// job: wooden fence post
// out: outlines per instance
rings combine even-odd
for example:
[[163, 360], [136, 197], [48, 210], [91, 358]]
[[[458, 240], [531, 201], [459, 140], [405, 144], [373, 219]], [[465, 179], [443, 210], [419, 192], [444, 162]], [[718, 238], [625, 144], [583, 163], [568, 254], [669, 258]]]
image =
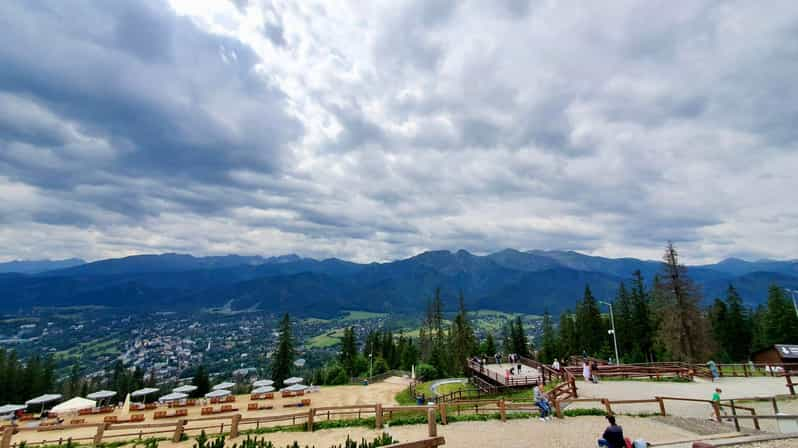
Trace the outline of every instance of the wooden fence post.
[[172, 442], [174, 443], [178, 443], [181, 441], [184, 431], [184, 427], [186, 423], [187, 423], [185, 419], [181, 419], [176, 422], [176, 424], [175, 431], [173, 435]]
[[732, 415], [733, 417], [735, 429], [738, 432], [740, 432], [740, 428], [739, 421], [737, 418], [736, 408], [734, 402], [734, 400], [729, 400], [730, 402]]
[[771, 399], [772, 406], [774, 411], [774, 415], [780, 414], [779, 413], [779, 406], [778, 408], [777, 400], [775, 396], [774, 395]]
[[383, 412], [382, 405], [383, 404], [379, 403], [375, 405], [375, 428], [378, 429], [382, 429], [383, 427], [383, 423], [384, 417]]
[[440, 403], [439, 406], [439, 412], [441, 416], [441, 421], [442, 425], [447, 425], [448, 423], [447, 413], [446, 404], [444, 403]]
[[504, 399], [502, 399], [498, 401], [500, 416], [502, 422], [506, 422], [506, 404]]
[[660, 414], [661, 416], [665, 416], [667, 415], [665, 406], [664, 401], [662, 397], [656, 397], [656, 399], [658, 402], [660, 410]]
[[14, 432], [14, 428], [12, 427], [8, 427], [3, 430], [2, 439], [0, 442], [0, 448], [10, 448], [11, 444], [11, 442]]
[[435, 408], [427, 408], [428, 428], [428, 437], [437, 437], [437, 426], [435, 412]]
[[106, 423], [102, 423], [97, 425], [97, 430], [93, 441], [95, 446], [101, 445], [102, 441], [103, 435], [106, 428]]
[[239, 424], [242, 417], [242, 415], [240, 414], [236, 414], [232, 416], [230, 434], [229, 432], [229, 437], [230, 439], [234, 439], [238, 437], [239, 433]]
[[561, 419], [562, 417], [563, 419], [563, 412], [562, 414], [561, 404], [559, 400], [554, 400], [554, 404], [556, 416]]

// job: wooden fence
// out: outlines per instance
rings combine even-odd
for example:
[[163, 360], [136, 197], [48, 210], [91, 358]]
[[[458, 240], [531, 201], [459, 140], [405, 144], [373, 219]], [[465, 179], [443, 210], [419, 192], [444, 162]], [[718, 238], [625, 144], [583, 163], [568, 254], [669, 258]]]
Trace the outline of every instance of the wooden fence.
[[[14, 448], [24, 441], [30, 446], [45, 445], [60, 445], [68, 441], [96, 445], [109, 441], [140, 440], [156, 437], [164, 437], [176, 442], [204, 431], [209, 435], [227, 434], [229, 439], [235, 439], [243, 432], [255, 431], [265, 427], [278, 425], [293, 426], [302, 425], [306, 431], [313, 431], [316, 423], [326, 420], [348, 420], [374, 417], [375, 429], [381, 429], [394, 418], [415, 413], [425, 414], [429, 439], [417, 442], [422, 444], [396, 445], [407, 448], [416, 447], [437, 446], [444, 443], [437, 435], [437, 420], [446, 425], [452, 415], [497, 413], [501, 421], [506, 421], [510, 413], [538, 413], [538, 408], [533, 402], [493, 399], [458, 399], [433, 405], [405, 406], [370, 404], [309, 408], [305, 411], [286, 414], [255, 417], [244, 417], [240, 414], [234, 414], [228, 417], [213, 416], [179, 420], [172, 422], [139, 424], [111, 423], [55, 425], [38, 428], [20, 428], [8, 427], [3, 430], [0, 448]], [[763, 397], [727, 399], [716, 402], [710, 400], [664, 396], [631, 400], [612, 400], [604, 398], [580, 398], [570, 392], [570, 387], [568, 382], [557, 385], [565, 391], [552, 397], [555, 414], [562, 419], [564, 408], [571, 404], [593, 402], [602, 407], [607, 414], [613, 414], [615, 406], [651, 403], [653, 412], [663, 416], [668, 415], [667, 402], [691, 402], [705, 405], [718, 421], [728, 419], [734, 422], [735, 428], [739, 431], [741, 421], [751, 420], [755, 428], [759, 429], [760, 419], [798, 419], [798, 415], [780, 416], [776, 397]], [[773, 407], [773, 415], [758, 415], [753, 407], [741, 406], [741, 401], [770, 401]], [[65, 431], [93, 428], [93, 434], [69, 438], [63, 436]], [[39, 440], [29, 441], [32, 434], [37, 434]], [[47, 438], [46, 434], [59, 434], [59, 437]], [[731, 412], [724, 415], [723, 409]]]

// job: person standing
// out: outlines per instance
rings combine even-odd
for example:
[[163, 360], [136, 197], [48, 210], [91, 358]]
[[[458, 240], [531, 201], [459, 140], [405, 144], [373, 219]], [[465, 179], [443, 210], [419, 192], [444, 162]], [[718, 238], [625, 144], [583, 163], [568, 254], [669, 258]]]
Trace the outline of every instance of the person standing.
[[559, 371], [561, 367], [560, 364], [559, 360], [556, 357], [552, 365], [552, 366], [554, 370]]
[[586, 358], [582, 363], [583, 377], [586, 382], [590, 382], [591, 380], [591, 370], [590, 365], [587, 360]]
[[598, 384], [598, 365], [596, 361], [595, 360], [591, 362], [590, 370], [591, 374], [591, 379], [594, 384]]
[[707, 361], [707, 365], [711, 373], [713, 379], [713, 383], [719, 379], [720, 375], [718, 368], [714, 360]]
[[598, 447], [617, 448], [626, 448], [626, 443], [624, 439], [623, 430], [621, 426], [616, 424], [616, 420], [614, 415], [605, 416], [609, 423], [609, 425], [605, 430], [602, 436], [598, 441]]

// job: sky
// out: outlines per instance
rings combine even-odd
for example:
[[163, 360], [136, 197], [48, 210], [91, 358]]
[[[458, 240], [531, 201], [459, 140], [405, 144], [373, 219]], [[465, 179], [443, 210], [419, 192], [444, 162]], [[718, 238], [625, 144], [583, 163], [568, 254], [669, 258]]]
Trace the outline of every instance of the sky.
[[437, 248], [487, 253], [503, 249], [566, 249], [612, 257], [660, 258], [667, 240], [673, 240], [687, 263], [712, 262], [726, 257], [798, 259], [798, 3], [792, 0], [767, 2], [682, 0], [598, 2], [499, 0], [330, 1], [200, 0], [60, 1], [14, 0], [0, 2], [0, 187], [0, 260], [80, 257], [89, 260], [143, 253], [241, 254], [331, 256], [357, 261], [390, 260]]

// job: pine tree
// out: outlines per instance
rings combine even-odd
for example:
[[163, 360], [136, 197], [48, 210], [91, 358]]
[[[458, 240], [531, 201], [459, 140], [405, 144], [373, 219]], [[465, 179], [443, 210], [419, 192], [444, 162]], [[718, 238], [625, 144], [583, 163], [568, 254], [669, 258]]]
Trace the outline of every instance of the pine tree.
[[663, 258], [664, 262], [662, 281], [659, 286], [662, 302], [661, 309], [659, 337], [672, 359], [691, 362], [697, 362], [705, 360], [711, 350], [712, 342], [706, 319], [699, 306], [701, 298], [697, 290], [688, 276], [686, 267], [679, 263], [678, 254], [672, 243], [669, 242]]
[[347, 374], [347, 375], [351, 377], [355, 375], [354, 369], [354, 365], [357, 354], [357, 350], [353, 327], [344, 328], [344, 332], [341, 344], [340, 362]]
[[613, 311], [614, 315], [616, 330], [616, 335], [620, 352], [628, 357], [634, 351], [634, 315], [634, 304], [631, 296], [628, 292], [624, 283], [625, 282], [621, 282], [618, 289], [617, 295], [614, 301]]
[[459, 298], [459, 310], [452, 324], [451, 333], [451, 339], [452, 353], [454, 360], [454, 364], [457, 365], [457, 374], [467, 372], [468, 358], [475, 353], [475, 336], [465, 308], [464, 299], [461, 291]]
[[559, 332], [560, 350], [559, 355], [560, 359], [564, 360], [573, 355], [577, 355], [579, 353], [574, 319], [570, 310], [567, 310], [560, 314], [559, 323]]
[[291, 376], [291, 370], [295, 355], [293, 338], [292, 333], [290, 316], [286, 313], [282, 319], [279, 326], [279, 333], [277, 345], [277, 350], [275, 351], [272, 363], [272, 379], [278, 388], [282, 388], [284, 380]]
[[726, 350], [734, 362], [746, 361], [751, 353], [752, 338], [753, 340], [752, 323], [748, 311], [744, 306], [742, 300], [734, 286], [730, 284], [727, 290], [726, 302], [728, 309], [727, 319], [728, 321], [728, 328], [726, 346]]
[[192, 393], [192, 397], [201, 397], [210, 392], [211, 388], [210, 381], [207, 370], [204, 365], [199, 365], [196, 370], [194, 375], [192, 384], [198, 388]]
[[767, 312], [765, 318], [766, 327], [765, 332], [766, 341], [767, 345], [780, 344], [798, 344], [798, 317], [792, 303], [786, 296], [782, 288], [775, 285], [770, 285], [768, 293]]
[[717, 359], [723, 362], [728, 362], [731, 358], [728, 352], [729, 336], [728, 308], [725, 302], [718, 298], [716, 298], [710, 310], [710, 320], [714, 337], [717, 344]]
[[547, 309], [544, 310], [542, 325], [542, 334], [541, 349], [539, 353], [540, 361], [547, 364], [553, 362], [553, 359], [559, 356], [559, 350], [557, 338], [551, 317]]
[[649, 297], [646, 291], [643, 278], [640, 271], [636, 270], [633, 275], [631, 298], [632, 304], [632, 311], [631, 326], [629, 331], [633, 341], [631, 353], [629, 357], [632, 362], [653, 361], [653, 340], [655, 331], [649, 304]]
[[531, 357], [530, 350], [523, 322], [520, 316], [516, 316], [514, 324], [513, 339], [513, 352], [518, 355], [525, 357]]
[[494, 356], [497, 352], [497, 348], [495, 343], [494, 338], [492, 333], [488, 332], [485, 342], [484, 347], [483, 354], [487, 356]]
[[583, 299], [577, 308], [575, 325], [578, 345], [581, 350], [589, 355], [598, 355], [601, 351], [606, 339], [606, 332], [597, 301], [593, 296], [589, 286], [586, 286]]

